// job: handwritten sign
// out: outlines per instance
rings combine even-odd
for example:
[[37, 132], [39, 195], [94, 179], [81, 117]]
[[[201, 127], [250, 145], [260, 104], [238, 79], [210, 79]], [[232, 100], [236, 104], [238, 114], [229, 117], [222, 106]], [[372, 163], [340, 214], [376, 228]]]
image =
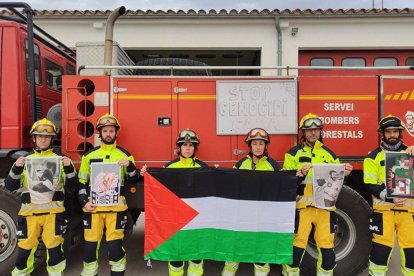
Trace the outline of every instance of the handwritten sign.
[[250, 129], [258, 127], [264, 128], [271, 134], [297, 134], [297, 87], [296, 80], [291, 79], [285, 80], [267, 80], [245, 81], [241, 80], [235, 81], [217, 81], [216, 87], [217, 95], [216, 99], [217, 127], [217, 135], [245, 135]]

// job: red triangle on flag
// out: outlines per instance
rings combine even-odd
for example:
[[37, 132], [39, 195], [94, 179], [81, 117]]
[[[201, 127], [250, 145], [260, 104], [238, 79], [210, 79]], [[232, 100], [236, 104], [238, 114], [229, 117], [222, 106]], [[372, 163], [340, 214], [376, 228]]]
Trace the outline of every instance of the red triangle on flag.
[[144, 182], [145, 223], [145, 235], [144, 256], [162, 244], [196, 217], [199, 213], [194, 209], [183, 201], [156, 179], [148, 173], [145, 173]]

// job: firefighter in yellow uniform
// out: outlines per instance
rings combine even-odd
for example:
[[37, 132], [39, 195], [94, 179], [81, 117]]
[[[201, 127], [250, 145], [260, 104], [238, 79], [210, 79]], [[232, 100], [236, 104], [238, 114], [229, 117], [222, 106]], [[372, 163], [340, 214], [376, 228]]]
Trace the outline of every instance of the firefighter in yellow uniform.
[[[194, 168], [207, 167], [208, 165], [195, 157], [200, 141], [196, 133], [193, 130], [187, 129], [180, 132], [176, 141], [177, 149], [177, 154], [180, 156], [164, 165], [164, 168], [172, 168], [177, 169], [190, 168]], [[203, 260], [193, 260], [189, 262], [187, 276], [196, 276], [203, 275]], [[184, 276], [184, 261], [170, 261], [168, 265], [169, 275], [172, 276]], [[146, 165], [141, 169], [140, 174], [143, 175], [146, 171], [147, 166]]]
[[[15, 268], [11, 275], [30, 275], [34, 268], [34, 255], [38, 245], [40, 234], [47, 250], [47, 270], [49, 275], [63, 275], [66, 265], [62, 246], [67, 225], [64, 203], [65, 197], [65, 192], [75, 192], [78, 183], [75, 169], [70, 159], [52, 148], [53, 138], [57, 135], [55, 125], [50, 121], [44, 118], [34, 123], [30, 131], [33, 141], [34, 149], [26, 155], [17, 159], [5, 181], [5, 187], [13, 192], [21, 187], [21, 199], [22, 205], [19, 213], [17, 230], [18, 244], [18, 253]], [[28, 164], [28, 159], [42, 158], [59, 157], [61, 163], [56, 169], [56, 163], [48, 162], [44, 164]], [[57, 181], [53, 178], [57, 175], [59, 176]]]
[[[333, 275], [333, 270], [336, 265], [334, 248], [334, 230], [335, 224], [334, 211], [315, 208], [314, 206], [312, 174], [312, 164], [336, 164], [340, 162], [336, 155], [327, 147], [323, 144], [321, 134], [323, 126], [323, 120], [315, 114], [309, 113], [301, 119], [299, 127], [302, 132], [302, 142], [289, 150], [285, 155], [283, 170], [297, 170], [297, 176], [306, 176], [298, 192], [296, 207], [295, 232], [293, 246], [293, 264], [289, 265], [283, 265], [283, 275], [288, 276], [300, 276], [300, 266], [305, 249], [307, 245], [309, 236], [313, 225], [315, 230], [314, 238], [318, 249], [319, 254], [317, 264], [317, 276]], [[352, 170], [352, 166], [345, 163], [345, 176], [349, 175]]]
[[[247, 156], [237, 162], [234, 167], [236, 169], [248, 170], [269, 171], [279, 171], [280, 167], [276, 161], [270, 157], [268, 157], [267, 148], [270, 142], [270, 138], [268, 133], [264, 129], [260, 128], [254, 128], [249, 131], [244, 142], [249, 145], [250, 151]], [[235, 276], [240, 262], [226, 261], [221, 276]], [[269, 274], [270, 270], [269, 264], [264, 264], [254, 263], [254, 276], [265, 276]]]
[[[84, 219], [83, 217], [85, 242], [84, 249], [84, 263], [81, 275], [97, 275], [98, 271], [98, 253], [104, 229], [109, 253], [109, 263], [111, 267], [111, 276], [116, 276], [123, 275], [126, 268], [126, 255], [123, 246], [124, 231], [127, 221], [127, 204], [125, 198], [125, 189], [126, 185], [136, 185], [139, 176], [136, 171], [135, 162], [133, 156], [127, 151], [115, 143], [120, 129], [120, 125], [116, 117], [106, 114], [99, 118], [97, 123], [96, 128], [99, 133], [101, 141], [100, 146], [93, 149], [83, 155], [78, 175], [80, 184], [79, 193], [79, 199], [83, 207], [84, 213]], [[116, 162], [121, 168], [121, 184], [119, 201], [117, 205], [109, 206], [98, 206], [92, 203], [90, 197], [90, 182], [91, 162]]]
[[407, 147], [401, 140], [403, 131], [405, 127], [399, 118], [390, 115], [383, 118], [379, 123], [378, 132], [381, 138], [381, 142], [380, 146], [369, 154], [364, 160], [364, 182], [368, 191], [372, 194], [373, 200], [373, 211], [370, 221], [370, 230], [373, 234], [372, 247], [369, 259], [369, 274], [372, 276], [382, 276], [386, 275], [388, 268], [388, 264], [394, 244], [394, 234], [396, 233], [401, 255], [401, 265], [402, 273], [407, 276], [414, 276], [414, 200], [402, 198], [388, 198], [385, 186], [386, 175], [385, 164], [385, 151], [396, 152], [406, 152], [412, 156], [414, 153], [414, 146]]

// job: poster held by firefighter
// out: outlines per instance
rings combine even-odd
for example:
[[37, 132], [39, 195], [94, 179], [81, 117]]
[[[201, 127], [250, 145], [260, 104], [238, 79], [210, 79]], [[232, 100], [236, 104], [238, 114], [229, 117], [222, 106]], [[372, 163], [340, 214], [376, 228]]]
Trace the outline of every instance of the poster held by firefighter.
[[323, 209], [332, 210], [334, 207], [342, 187], [344, 181], [345, 167], [343, 164], [312, 164], [313, 170], [313, 187], [314, 199], [315, 207]]
[[414, 187], [413, 183], [414, 173], [414, 157], [402, 152], [386, 152], [385, 155], [386, 181], [387, 197], [392, 198], [414, 198]]
[[59, 183], [60, 175], [60, 162], [61, 162], [59, 157], [48, 157], [32, 158], [28, 157], [26, 160], [26, 172], [30, 197], [32, 203], [40, 204], [47, 203], [51, 201], [56, 190], [61, 190], [63, 185]]
[[91, 186], [90, 184], [91, 190], [90, 195], [92, 203], [98, 206], [110, 206], [117, 205], [119, 201], [120, 191], [121, 171], [121, 167], [116, 163], [109, 162], [107, 163], [91, 163]]

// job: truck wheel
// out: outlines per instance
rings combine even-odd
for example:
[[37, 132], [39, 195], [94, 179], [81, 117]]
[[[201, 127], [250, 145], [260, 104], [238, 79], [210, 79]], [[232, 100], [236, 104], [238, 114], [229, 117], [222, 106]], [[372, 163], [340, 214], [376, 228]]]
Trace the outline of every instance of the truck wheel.
[[[197, 61], [185, 59], [175, 58], [152, 58], [154, 59], [149, 59], [137, 62], [135, 66], [201, 66], [199, 67], [208, 66], [205, 63]], [[193, 69], [191, 70], [174, 70], [173, 72], [174, 76], [211, 76], [211, 71], [206, 69]], [[134, 73], [136, 75], [171, 75], [171, 70], [147, 69], [136, 69]]]
[[[337, 209], [335, 212], [338, 222], [335, 236], [335, 250], [337, 266], [334, 270], [335, 275], [341, 276], [356, 275], [367, 267], [368, 263], [368, 258], [371, 246], [371, 235], [369, 231], [369, 223], [371, 208], [361, 195], [347, 186], [343, 186], [336, 204]], [[301, 266], [301, 275], [316, 275], [316, 263], [318, 256], [318, 252], [313, 237], [313, 231], [312, 231], [304, 257]]]
[[9, 192], [4, 188], [0, 186], [0, 275], [7, 275], [10, 273], [14, 266], [17, 253], [17, 239], [16, 235], [17, 229], [17, 215], [20, 208], [20, 200], [18, 196]]

